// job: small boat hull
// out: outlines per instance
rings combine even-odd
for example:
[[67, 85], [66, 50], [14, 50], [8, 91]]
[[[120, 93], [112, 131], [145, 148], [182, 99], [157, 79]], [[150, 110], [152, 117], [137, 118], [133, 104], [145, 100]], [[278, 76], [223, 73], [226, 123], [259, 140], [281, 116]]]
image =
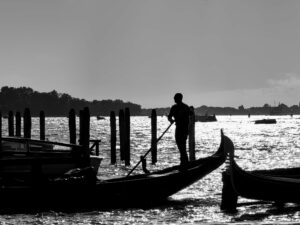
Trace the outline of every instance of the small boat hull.
[[216, 122], [217, 120], [216, 116], [214, 115], [202, 115], [204, 116], [199, 115], [195, 115], [195, 122]]
[[255, 124], [276, 124], [277, 123], [276, 119], [263, 119], [261, 120], [257, 120], [256, 119]]

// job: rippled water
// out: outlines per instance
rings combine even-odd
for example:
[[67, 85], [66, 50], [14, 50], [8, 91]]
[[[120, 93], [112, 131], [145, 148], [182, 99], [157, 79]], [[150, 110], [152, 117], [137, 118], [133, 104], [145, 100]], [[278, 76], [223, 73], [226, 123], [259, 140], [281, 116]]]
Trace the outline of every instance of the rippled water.
[[[148, 209], [124, 209], [78, 213], [47, 212], [36, 214], [0, 215], [0, 224], [174, 224], [197, 223], [257, 223], [262, 224], [279, 223], [295, 223], [300, 221], [300, 210], [299, 206], [291, 204], [280, 210], [270, 203], [265, 203], [239, 198], [238, 212], [234, 214], [227, 214], [220, 210], [222, 184], [221, 173], [226, 165], [222, 166], [193, 185], [172, 196], [167, 204]], [[283, 167], [300, 167], [300, 141], [299, 136], [300, 130], [300, 116], [297, 115], [293, 117], [287, 116], [268, 117], [277, 119], [277, 124], [254, 124], [254, 120], [267, 117], [259, 116], [253, 116], [249, 118], [245, 116], [217, 116], [218, 122], [206, 123], [196, 123], [196, 158], [203, 157], [210, 155], [217, 149], [220, 142], [220, 129], [224, 130], [225, 134], [233, 140], [236, 150], [236, 160], [241, 167], [249, 170], [256, 169], [263, 169]], [[131, 166], [126, 168], [120, 160], [115, 166], [110, 166], [110, 135], [109, 118], [98, 120], [91, 117], [91, 139], [101, 139], [100, 151], [104, 159], [98, 174], [99, 178], [109, 176], [116, 176], [125, 174], [139, 161], [139, 156], [144, 154], [150, 147], [150, 138], [151, 134], [150, 119], [146, 117], [131, 117]], [[158, 162], [155, 166], [151, 166], [150, 155], [148, 157], [148, 169], [155, 170], [179, 163], [179, 157], [174, 138], [174, 125], [158, 144]], [[67, 142], [69, 139], [67, 118], [46, 118], [46, 136], [49, 140]], [[158, 137], [169, 125], [166, 117], [158, 117]], [[38, 138], [39, 130], [38, 119], [33, 117], [33, 138]], [[3, 136], [7, 134], [7, 121], [3, 120]], [[135, 173], [140, 173], [142, 169], [138, 168]]]

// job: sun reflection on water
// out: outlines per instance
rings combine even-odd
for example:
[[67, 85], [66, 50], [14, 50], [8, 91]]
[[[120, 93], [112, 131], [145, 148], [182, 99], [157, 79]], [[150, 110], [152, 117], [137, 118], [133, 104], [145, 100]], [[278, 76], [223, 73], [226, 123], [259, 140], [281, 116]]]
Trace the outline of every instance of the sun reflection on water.
[[[273, 204], [267, 203], [251, 204], [251, 200], [239, 199], [239, 203], [244, 205], [240, 206], [236, 214], [225, 214], [220, 209], [222, 183], [221, 172], [225, 169], [225, 165], [223, 165], [201, 180], [171, 197], [167, 204], [149, 209], [119, 209], [107, 211], [100, 211], [68, 214], [56, 212], [47, 212], [35, 215], [1, 215], [0, 224], [128, 224], [169, 224], [192, 223], [228, 223], [233, 222], [254, 223], [295, 222], [300, 221], [299, 208], [291, 203], [284, 212], [277, 211]], [[196, 123], [196, 158], [205, 157], [210, 155], [217, 150], [220, 142], [220, 129], [223, 129], [225, 134], [232, 139], [236, 149], [236, 160], [241, 167], [248, 170], [290, 167], [296, 167], [300, 165], [300, 141], [299, 137], [300, 127], [300, 119], [295, 114], [294, 117], [269, 117], [277, 119], [277, 124], [254, 124], [254, 120], [263, 118], [263, 116], [223, 116], [217, 116], [218, 122], [206, 123]], [[149, 117], [131, 117], [131, 166], [126, 166], [119, 159], [119, 133], [117, 129], [117, 153], [118, 160], [117, 165], [110, 165], [110, 121], [107, 116], [103, 121], [92, 117], [90, 126], [91, 130], [91, 139], [101, 139], [100, 154], [104, 159], [98, 174], [99, 178], [103, 178], [111, 176], [121, 176], [125, 174], [138, 162], [140, 158], [151, 146], [151, 122]], [[179, 155], [174, 138], [175, 127], [173, 125], [158, 144], [158, 161], [156, 165], [151, 165], [151, 155], [147, 156], [148, 170], [156, 170], [179, 164]], [[68, 124], [67, 118], [58, 117], [46, 118], [46, 138], [52, 141], [69, 143]], [[158, 137], [168, 127], [169, 123], [166, 117], [158, 117]], [[39, 138], [39, 118], [32, 118], [32, 138]], [[7, 121], [3, 119], [3, 137], [7, 132]], [[135, 173], [143, 173], [139, 166]], [[77, 117], [77, 127], [80, 125]]]

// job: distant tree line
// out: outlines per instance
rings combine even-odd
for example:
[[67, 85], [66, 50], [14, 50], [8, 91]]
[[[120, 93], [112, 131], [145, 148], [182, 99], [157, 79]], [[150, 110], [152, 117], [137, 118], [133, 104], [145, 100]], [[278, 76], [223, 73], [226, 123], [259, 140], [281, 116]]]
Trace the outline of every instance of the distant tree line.
[[[32, 116], [38, 116], [41, 110], [45, 111], [46, 116], [67, 116], [69, 112], [72, 108], [77, 112], [85, 107], [89, 107], [91, 116], [95, 116], [99, 115], [104, 116], [109, 116], [111, 111], [118, 113], [120, 109], [130, 108], [130, 114], [134, 116], [150, 116], [152, 109], [142, 109], [140, 105], [129, 102], [124, 102], [121, 100], [98, 100], [88, 101], [84, 99], [74, 98], [68, 94], [58, 92], [54, 90], [50, 92], [38, 92], [28, 87], [21, 87], [17, 88], [5, 86], [1, 88], [0, 97], [0, 110], [4, 116], [6, 114], [11, 110], [15, 112], [23, 112], [25, 108], [30, 108]], [[281, 115], [300, 114], [300, 104], [289, 107], [283, 103], [279, 103], [278, 106], [270, 106], [269, 104], [265, 104], [261, 107], [254, 107], [246, 108], [242, 105], [237, 108], [231, 107], [213, 107], [205, 106], [195, 107], [195, 114], [200, 115], [208, 114], [209, 115], [249, 115], [247, 114], [256, 115]], [[157, 115], [162, 116], [166, 115], [170, 112], [170, 107], [166, 107], [164, 108], [156, 108]]]
[[[214, 115], [212, 114], [219, 115], [249, 115], [247, 114], [254, 115], [283, 115], [300, 114], [300, 105], [294, 105], [290, 107], [282, 103], [279, 103], [278, 106], [270, 106], [269, 104], [265, 104], [261, 107], [254, 107], [246, 108], [242, 105], [237, 108], [231, 107], [211, 107], [203, 105], [204, 106], [194, 108], [195, 114], [198, 115]], [[167, 108], [158, 108], [156, 109], [157, 113], [157, 115], [163, 116], [164, 115], [168, 115], [169, 111], [170, 111], [170, 107], [165, 107]], [[142, 109], [142, 113], [140, 114], [147, 116], [151, 115], [151, 110], [153, 109]]]
[[44, 92], [37, 92], [30, 88], [26, 87], [21, 87], [17, 88], [5, 86], [1, 88], [0, 97], [0, 110], [4, 116], [6, 114], [11, 110], [15, 112], [18, 111], [22, 113], [25, 108], [29, 108], [33, 116], [39, 115], [40, 111], [43, 110], [47, 116], [67, 116], [71, 108], [78, 112], [85, 107], [89, 107], [91, 116], [101, 115], [102, 116], [109, 116], [111, 111], [115, 111], [117, 113], [120, 109], [124, 109], [128, 107], [131, 115], [141, 115], [141, 107], [140, 105], [128, 102], [124, 102], [121, 100], [101, 100], [87, 101], [83, 99], [74, 98], [69, 95], [64, 93], [62, 94], [54, 90], [48, 93]]
[[265, 104], [261, 107], [254, 107], [246, 108], [242, 105], [237, 108], [229, 107], [212, 107], [202, 106], [195, 109], [195, 113], [202, 115], [206, 114], [227, 115], [249, 115], [247, 114], [254, 115], [283, 115], [300, 114], [300, 109], [299, 105], [294, 105], [290, 107], [282, 103], [280, 103], [276, 106], [270, 106], [269, 104]]

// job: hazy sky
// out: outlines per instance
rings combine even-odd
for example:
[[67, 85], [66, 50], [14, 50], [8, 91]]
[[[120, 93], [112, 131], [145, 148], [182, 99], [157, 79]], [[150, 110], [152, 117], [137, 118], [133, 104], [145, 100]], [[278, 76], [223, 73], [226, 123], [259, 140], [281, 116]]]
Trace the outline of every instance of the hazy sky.
[[196, 107], [201, 105], [216, 106], [261, 106], [265, 103], [273, 105], [282, 102], [290, 106], [300, 102], [300, 1], [293, 0], [135, 0], [0, 0], [0, 84], [17, 87], [26, 86], [42, 92], [56, 90], [61, 93], [67, 93], [72, 96], [89, 100], [120, 99], [140, 104], [145, 108], [170, 106], [173, 102], [173, 95], [177, 92], [183, 92], [185, 102]]

